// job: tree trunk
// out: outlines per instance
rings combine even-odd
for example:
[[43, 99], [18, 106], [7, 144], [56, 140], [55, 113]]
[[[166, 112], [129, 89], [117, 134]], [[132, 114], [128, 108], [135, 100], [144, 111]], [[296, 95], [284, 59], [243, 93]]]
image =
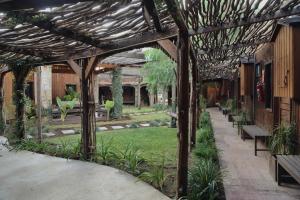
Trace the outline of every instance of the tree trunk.
[[13, 95], [13, 100], [15, 107], [16, 105], [15, 122], [15, 129], [14, 131], [18, 139], [25, 139], [25, 126], [24, 122], [25, 104], [24, 98], [25, 98], [24, 90], [25, 88], [25, 81], [27, 76], [31, 70], [32, 68], [29, 66], [20, 66], [19, 64], [15, 64], [10, 67], [13, 73], [15, 80], [13, 90], [14, 94]]
[[178, 135], [179, 143], [178, 160], [177, 193], [177, 198], [179, 198], [187, 196], [188, 176], [188, 166], [189, 144], [189, 98], [186, 98], [189, 96], [189, 92], [187, 88], [189, 87], [189, 49], [188, 34], [184, 32], [179, 31], [178, 40], [178, 47], [179, 59], [177, 72], [178, 74], [178, 78], [177, 82], [178, 86], [178, 128], [179, 132]]
[[122, 117], [123, 99], [123, 93], [121, 75], [121, 68], [116, 68], [112, 73], [113, 77], [112, 78], [112, 92], [114, 104], [114, 107], [113, 114], [115, 118], [120, 118]]

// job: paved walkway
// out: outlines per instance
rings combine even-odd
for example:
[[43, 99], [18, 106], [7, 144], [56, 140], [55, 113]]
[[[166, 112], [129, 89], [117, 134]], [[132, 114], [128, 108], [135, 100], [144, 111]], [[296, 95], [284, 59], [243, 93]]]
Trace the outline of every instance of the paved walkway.
[[166, 200], [170, 199], [149, 185], [126, 173], [113, 168], [92, 163], [85, 162], [52, 157], [23, 151], [21, 152], [9, 152], [1, 149], [0, 154], [0, 200], [91, 200], [99, 199], [104, 200]]
[[237, 135], [237, 129], [232, 127], [232, 123], [229, 123], [227, 119], [215, 108], [207, 109], [211, 114], [212, 119], [215, 132], [216, 143], [218, 148], [220, 151], [220, 156], [221, 166], [225, 169], [226, 173], [224, 180], [225, 191], [227, 200], [293, 200], [300, 199], [300, 187], [293, 188], [285, 186], [286, 187], [279, 187], [272, 177], [269, 171], [268, 157], [268, 153], [264, 152], [259, 152], [257, 157], [254, 156], [254, 144], [253, 140], [246, 140], [245, 142], [241, 140], [240, 136]]

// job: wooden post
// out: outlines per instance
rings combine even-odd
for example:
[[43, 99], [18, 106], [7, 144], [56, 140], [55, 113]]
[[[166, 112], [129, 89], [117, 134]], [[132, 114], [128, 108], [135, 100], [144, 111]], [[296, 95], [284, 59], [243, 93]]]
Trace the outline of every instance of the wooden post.
[[38, 142], [41, 143], [42, 139], [42, 128], [41, 111], [41, 67], [38, 67], [37, 70], [36, 75], [37, 73], [37, 83], [36, 87], [37, 91], [37, 115], [38, 119], [37, 124], [38, 132], [37, 137], [38, 135]]
[[0, 135], [3, 135], [5, 130], [5, 126], [4, 111], [3, 111], [4, 97], [3, 86], [5, 73], [1, 73], [0, 76]]
[[[176, 105], [176, 80], [174, 80], [172, 84], [172, 112], [175, 113], [177, 112]], [[171, 117], [171, 126], [172, 128], [176, 128], [177, 125], [176, 124], [177, 119], [175, 117]]]
[[82, 146], [81, 146], [84, 159], [88, 160], [91, 159], [96, 149], [96, 128], [95, 113], [94, 92], [94, 73], [90, 73], [86, 78], [86, 70], [87, 64], [88, 64], [86, 59], [85, 59], [80, 60], [80, 62], [82, 75], [81, 73], [81, 85], [82, 111]]
[[177, 198], [185, 197], [187, 196], [188, 180], [188, 166], [189, 144], [189, 98], [187, 98], [189, 95], [188, 86], [189, 88], [189, 40], [187, 32], [179, 31], [178, 40], [178, 57], [179, 59], [177, 72], [178, 74], [178, 78], [177, 82], [178, 86], [178, 127], [179, 133], [178, 132], [179, 143], [178, 160], [177, 193]]
[[191, 122], [190, 120], [191, 127], [190, 131], [191, 137], [191, 147], [194, 147], [196, 144], [196, 135], [197, 111], [197, 71], [198, 73], [196, 61], [194, 57], [192, 55], [191, 57], [192, 64], [191, 67], [192, 76], [191, 87], [191, 103], [190, 107], [191, 115]]
[[20, 139], [25, 139], [25, 132], [24, 115], [25, 111], [24, 94], [24, 90], [25, 82], [26, 78], [30, 71], [31, 71], [32, 67], [27, 65], [22, 66], [22, 65], [16, 63], [15, 65], [10, 66], [12, 73], [13, 71], [14, 78], [15, 80], [13, 89], [14, 93], [14, 103], [16, 107], [15, 120], [16, 118], [15, 129], [14, 131], [19, 140]]

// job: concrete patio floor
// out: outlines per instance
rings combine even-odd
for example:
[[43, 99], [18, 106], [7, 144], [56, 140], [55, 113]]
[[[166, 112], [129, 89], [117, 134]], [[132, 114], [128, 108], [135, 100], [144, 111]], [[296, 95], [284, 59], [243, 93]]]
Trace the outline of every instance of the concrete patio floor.
[[104, 200], [166, 200], [170, 199], [151, 186], [124, 172], [113, 168], [92, 163], [73, 160], [68, 160], [24, 151], [20, 152], [9, 152], [4, 150], [0, 150], [0, 200], [91, 200], [99, 199]]
[[258, 156], [254, 156], [254, 144], [253, 140], [249, 140], [243, 141], [237, 133], [237, 129], [232, 127], [232, 123], [228, 122], [227, 118], [216, 108], [211, 108], [207, 110], [211, 113], [217, 146], [220, 151], [219, 155], [222, 168], [225, 170], [224, 184], [226, 197], [227, 200], [300, 200], [300, 187], [296, 186], [278, 186], [276, 182], [273, 179], [269, 171], [269, 163], [268, 159], [269, 153], [265, 152], [258, 152]]

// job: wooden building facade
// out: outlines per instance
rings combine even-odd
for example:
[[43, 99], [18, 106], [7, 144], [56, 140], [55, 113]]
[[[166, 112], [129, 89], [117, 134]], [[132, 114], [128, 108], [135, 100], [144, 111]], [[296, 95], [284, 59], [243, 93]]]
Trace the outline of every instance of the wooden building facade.
[[300, 146], [300, 79], [296, 77], [300, 75], [300, 56], [297, 55], [300, 53], [300, 27], [294, 24], [290, 24], [288, 25], [278, 25], [273, 35], [272, 42], [264, 45], [255, 52], [255, 61], [251, 63], [242, 63], [240, 67], [240, 92], [242, 105], [240, 110], [247, 112], [248, 114], [256, 125], [270, 132], [281, 123], [290, 123], [295, 120], [298, 128], [297, 133], [298, 134], [296, 143]]

